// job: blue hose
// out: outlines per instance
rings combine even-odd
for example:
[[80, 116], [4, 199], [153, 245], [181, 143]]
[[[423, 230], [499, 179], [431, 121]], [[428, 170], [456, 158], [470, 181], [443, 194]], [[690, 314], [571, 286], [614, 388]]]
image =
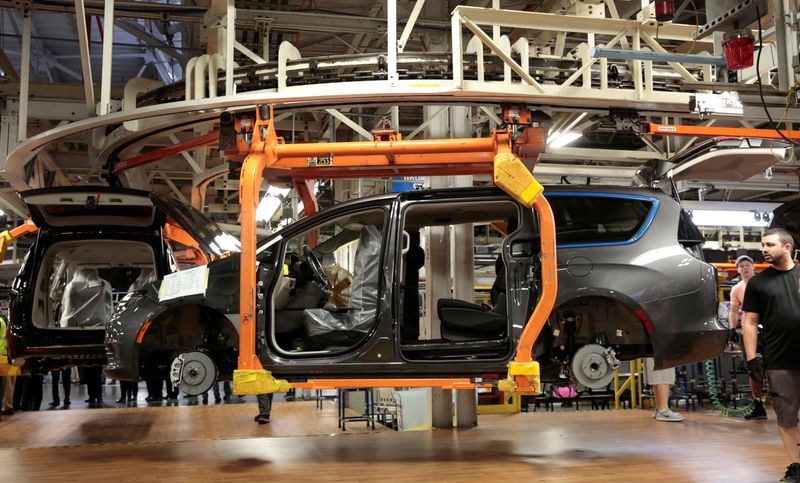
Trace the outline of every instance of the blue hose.
[[752, 411], [754, 407], [754, 403], [752, 402], [744, 408], [740, 409], [732, 409], [725, 406], [720, 402], [717, 392], [717, 384], [715, 375], [714, 360], [707, 360], [705, 363], [706, 377], [708, 385], [708, 392], [714, 408], [719, 411], [725, 416], [741, 418]]

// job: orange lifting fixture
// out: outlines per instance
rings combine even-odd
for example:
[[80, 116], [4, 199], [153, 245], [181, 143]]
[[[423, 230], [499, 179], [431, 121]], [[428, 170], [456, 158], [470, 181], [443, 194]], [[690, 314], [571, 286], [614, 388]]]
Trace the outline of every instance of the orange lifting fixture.
[[[539, 366], [532, 358], [532, 349], [555, 303], [557, 287], [555, 229], [553, 213], [540, 185], [516, 155], [510, 129], [494, 131], [491, 137], [479, 138], [424, 140], [402, 140], [400, 134], [393, 131], [374, 132], [374, 141], [303, 144], [286, 144], [276, 133], [271, 106], [257, 106], [255, 118], [246, 131], [237, 132], [235, 142], [226, 138], [226, 145], [236, 148], [225, 153], [230, 159], [242, 161], [240, 188], [241, 222], [240, 337], [238, 368], [234, 373], [234, 391], [238, 394], [255, 394], [288, 390], [291, 386], [312, 389], [346, 387], [407, 387], [475, 388], [481, 385], [464, 378], [444, 379], [310, 379], [303, 383], [290, 383], [275, 379], [263, 367], [256, 352], [256, 214], [262, 180], [290, 179], [294, 181], [304, 202], [314, 197], [310, 185], [297, 182], [316, 179], [403, 176], [447, 176], [469, 174], [492, 174], [495, 183], [527, 207], [533, 207], [538, 215], [540, 230], [542, 283], [539, 301], [524, 329], [513, 360], [509, 365], [508, 378], [500, 382], [501, 390], [539, 394]], [[541, 132], [524, 137], [533, 140], [524, 150], [527, 156], [540, 152], [544, 145]]]
[[792, 130], [780, 130], [780, 133], [773, 129], [760, 129], [721, 127], [701, 126], [673, 125], [646, 122], [642, 124], [641, 134], [660, 135], [695, 136], [706, 137], [733, 137], [752, 138], [775, 139], [784, 139], [783, 136], [792, 140], [800, 140], [800, 131]]

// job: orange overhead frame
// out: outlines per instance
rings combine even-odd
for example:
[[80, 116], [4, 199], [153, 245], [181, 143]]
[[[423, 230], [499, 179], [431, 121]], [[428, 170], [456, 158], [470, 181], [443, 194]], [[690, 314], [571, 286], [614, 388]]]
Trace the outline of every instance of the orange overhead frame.
[[[271, 119], [273, 111], [262, 106], [256, 109], [257, 117], [250, 142], [237, 141], [239, 152], [246, 153], [241, 170], [240, 194], [241, 214], [240, 343], [238, 367], [243, 379], [264, 371], [256, 352], [255, 316], [256, 310], [256, 272], [251, 267], [256, 267], [256, 234], [255, 213], [260, 200], [259, 193], [263, 179], [288, 178], [293, 180], [408, 175], [443, 176], [493, 172], [495, 156], [512, 154], [512, 134], [510, 130], [497, 130], [488, 138], [480, 138], [402, 141], [396, 133], [383, 140], [383, 132], [373, 142], [351, 142], [286, 145], [277, 135]], [[514, 362], [523, 365], [532, 365], [532, 348], [553, 306], [557, 287], [555, 257], [555, 227], [551, 207], [541, 195], [534, 205], [540, 220], [542, 259], [542, 294], [520, 340]], [[429, 379], [358, 379], [310, 380], [305, 383], [292, 383], [294, 387], [320, 388], [337, 387], [419, 386], [457, 388], [477, 387], [467, 379]], [[523, 375], [515, 375], [519, 390], [538, 392]], [[310, 185], [299, 188], [301, 197], [313, 196]]]
[[38, 232], [39, 229], [30, 218], [24, 221], [23, 224], [16, 227], [10, 230], [6, 230], [0, 233], [0, 261], [4, 260], [9, 246], [16, 239], [26, 235]]
[[[732, 136], [746, 138], [784, 139], [775, 129], [761, 129], [718, 127], [702, 126], [670, 125], [646, 122], [642, 124], [642, 134], [661, 135], [695, 136], [704, 137], [728, 137]], [[800, 131], [792, 130], [781, 130], [780, 132], [789, 139], [796, 140], [800, 140]]]

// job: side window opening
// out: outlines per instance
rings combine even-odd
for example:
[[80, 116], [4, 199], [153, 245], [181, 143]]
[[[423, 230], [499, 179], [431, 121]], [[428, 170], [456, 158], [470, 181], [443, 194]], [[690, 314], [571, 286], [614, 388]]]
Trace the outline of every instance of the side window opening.
[[636, 197], [615, 197], [599, 195], [584, 196], [551, 194], [549, 198], [555, 217], [557, 243], [561, 245], [627, 243], [640, 234], [654, 206], [653, 200]]
[[147, 243], [122, 240], [77, 240], [55, 243], [49, 247], [43, 258], [36, 283], [33, 318], [34, 326], [41, 328], [87, 329], [103, 328], [108, 321], [115, 305], [129, 292], [140, 289], [156, 279], [153, 250]]
[[[450, 357], [465, 357], [494, 358], [504, 356], [508, 349], [508, 324], [505, 266], [501, 253], [506, 234], [515, 230], [520, 210], [514, 202], [483, 200], [453, 202], [413, 204], [406, 209], [403, 221], [403, 244], [399, 269], [400, 303], [399, 323], [402, 353], [409, 359], [438, 359]], [[456, 270], [456, 264], [464, 262], [455, 252], [466, 247], [456, 247], [455, 233], [472, 233], [470, 289], [456, 297], [456, 277], [463, 277], [463, 272]], [[450, 253], [439, 253], [441, 245], [436, 243], [444, 236], [450, 238]], [[434, 270], [447, 272], [433, 276], [425, 270], [435, 266]], [[426, 300], [432, 294], [439, 294], [435, 300]], [[438, 258], [440, 263], [432, 265], [425, 260], [434, 261]], [[441, 257], [449, 257], [449, 262], [441, 263]], [[433, 291], [433, 283], [440, 287]], [[442, 292], [442, 284], [447, 286]]]
[[381, 282], [381, 254], [384, 240], [385, 212], [381, 208], [350, 214], [325, 222], [288, 240], [284, 257], [285, 270], [276, 283], [272, 298], [274, 312], [271, 336], [274, 345], [282, 352], [296, 355], [344, 352], [359, 344], [377, 324]]

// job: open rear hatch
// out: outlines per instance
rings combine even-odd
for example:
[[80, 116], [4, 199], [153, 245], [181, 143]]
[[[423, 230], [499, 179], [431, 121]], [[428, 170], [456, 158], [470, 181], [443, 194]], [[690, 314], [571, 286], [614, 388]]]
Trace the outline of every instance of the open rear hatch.
[[151, 199], [151, 194], [144, 191], [103, 187], [79, 187], [69, 187], [47, 188], [31, 190], [20, 193], [20, 197], [27, 204], [33, 221], [40, 228], [45, 228], [52, 231], [78, 231], [85, 230], [96, 231], [104, 228], [123, 227], [127, 230], [148, 231], [156, 229], [164, 224], [166, 217], [156, 207]]
[[675, 165], [670, 171], [673, 181], [744, 181], [763, 172], [777, 163], [787, 159], [787, 145], [778, 142], [749, 139], [726, 139], [722, 140], [712, 140], [689, 152], [668, 161]]

